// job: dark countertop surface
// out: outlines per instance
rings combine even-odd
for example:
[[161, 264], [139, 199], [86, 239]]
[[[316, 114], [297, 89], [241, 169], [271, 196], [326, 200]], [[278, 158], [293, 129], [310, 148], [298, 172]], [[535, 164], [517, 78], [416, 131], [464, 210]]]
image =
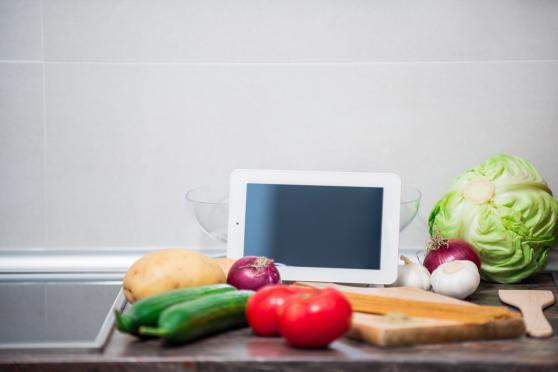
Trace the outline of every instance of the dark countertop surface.
[[[335, 342], [327, 350], [299, 350], [287, 346], [281, 338], [261, 338], [253, 336], [249, 328], [229, 332], [178, 347], [162, 347], [159, 340], [137, 341], [132, 337], [118, 332], [114, 332], [104, 351], [93, 353], [0, 351], [0, 371], [114, 371], [138, 370], [153, 371], [221, 371], [225, 370], [264, 371], [274, 370], [291, 371], [387, 371], [545, 371], [558, 370], [558, 337], [539, 339], [524, 338], [508, 340], [467, 342], [386, 349], [379, 348], [345, 338]], [[501, 288], [526, 289], [548, 289], [557, 294], [556, 282], [558, 273], [544, 273], [521, 284], [511, 286], [484, 282], [470, 300], [478, 304], [499, 305], [497, 290]], [[554, 305], [544, 312], [558, 333], [558, 306]]]

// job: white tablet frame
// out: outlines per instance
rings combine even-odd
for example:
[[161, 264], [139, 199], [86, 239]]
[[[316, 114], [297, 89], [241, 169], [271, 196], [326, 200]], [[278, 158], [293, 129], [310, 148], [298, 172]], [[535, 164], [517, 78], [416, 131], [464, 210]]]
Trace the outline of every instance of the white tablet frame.
[[380, 262], [380, 270], [282, 266], [278, 266], [282, 279], [288, 281], [306, 281], [375, 284], [392, 284], [397, 277], [399, 234], [399, 224], [401, 181], [398, 175], [391, 173], [331, 172], [313, 171], [267, 170], [238, 169], [232, 172], [230, 180], [227, 257], [237, 259], [244, 256], [245, 218], [247, 183], [270, 184], [333, 186], [374, 187], [383, 188], [382, 231]]

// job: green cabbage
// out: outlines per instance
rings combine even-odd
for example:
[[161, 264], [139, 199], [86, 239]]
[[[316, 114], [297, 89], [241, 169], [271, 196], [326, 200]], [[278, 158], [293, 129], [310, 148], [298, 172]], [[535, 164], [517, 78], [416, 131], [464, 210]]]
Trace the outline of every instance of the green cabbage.
[[533, 164], [522, 158], [504, 154], [499, 154], [491, 158], [483, 164], [462, 174], [453, 180], [446, 195], [436, 203], [429, 217], [430, 236], [439, 235], [444, 238], [462, 238], [475, 246], [481, 255], [481, 275], [483, 279], [503, 283], [516, 283], [542, 270], [546, 264], [550, 248], [554, 245], [557, 236], [558, 204], [547, 184]]

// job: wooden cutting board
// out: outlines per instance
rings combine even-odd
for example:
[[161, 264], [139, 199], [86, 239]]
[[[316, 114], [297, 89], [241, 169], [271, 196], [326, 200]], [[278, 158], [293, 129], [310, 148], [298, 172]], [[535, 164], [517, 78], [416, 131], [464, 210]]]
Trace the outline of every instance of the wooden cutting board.
[[[423, 317], [411, 317], [401, 314], [378, 315], [355, 312], [353, 315], [352, 326], [347, 336], [356, 339], [381, 347], [390, 347], [474, 340], [483, 340], [513, 338], [522, 336], [525, 332], [525, 326], [522, 318], [517, 312], [512, 319], [495, 320], [481, 324], [466, 324], [453, 320], [435, 319]], [[369, 288], [344, 286], [328, 283], [315, 283], [306, 282], [297, 284], [320, 288], [331, 287], [342, 291], [410, 300], [425, 301], [433, 303], [457, 304], [475, 307], [480, 306], [474, 304], [419, 289], [406, 287], [388, 288]]]

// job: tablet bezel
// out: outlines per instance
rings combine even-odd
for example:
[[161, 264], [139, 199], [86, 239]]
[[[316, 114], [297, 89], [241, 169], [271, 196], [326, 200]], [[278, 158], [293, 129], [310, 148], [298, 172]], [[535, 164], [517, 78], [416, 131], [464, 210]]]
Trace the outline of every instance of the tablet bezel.
[[227, 257], [237, 259], [244, 256], [244, 241], [247, 183], [269, 184], [331, 186], [376, 187], [383, 188], [382, 231], [380, 263], [380, 270], [287, 266], [278, 266], [282, 279], [288, 281], [306, 281], [375, 284], [392, 284], [397, 277], [399, 234], [399, 224], [401, 181], [398, 175], [391, 173], [335, 172], [313, 171], [267, 170], [238, 169], [232, 172], [230, 180], [228, 237], [227, 244]]

